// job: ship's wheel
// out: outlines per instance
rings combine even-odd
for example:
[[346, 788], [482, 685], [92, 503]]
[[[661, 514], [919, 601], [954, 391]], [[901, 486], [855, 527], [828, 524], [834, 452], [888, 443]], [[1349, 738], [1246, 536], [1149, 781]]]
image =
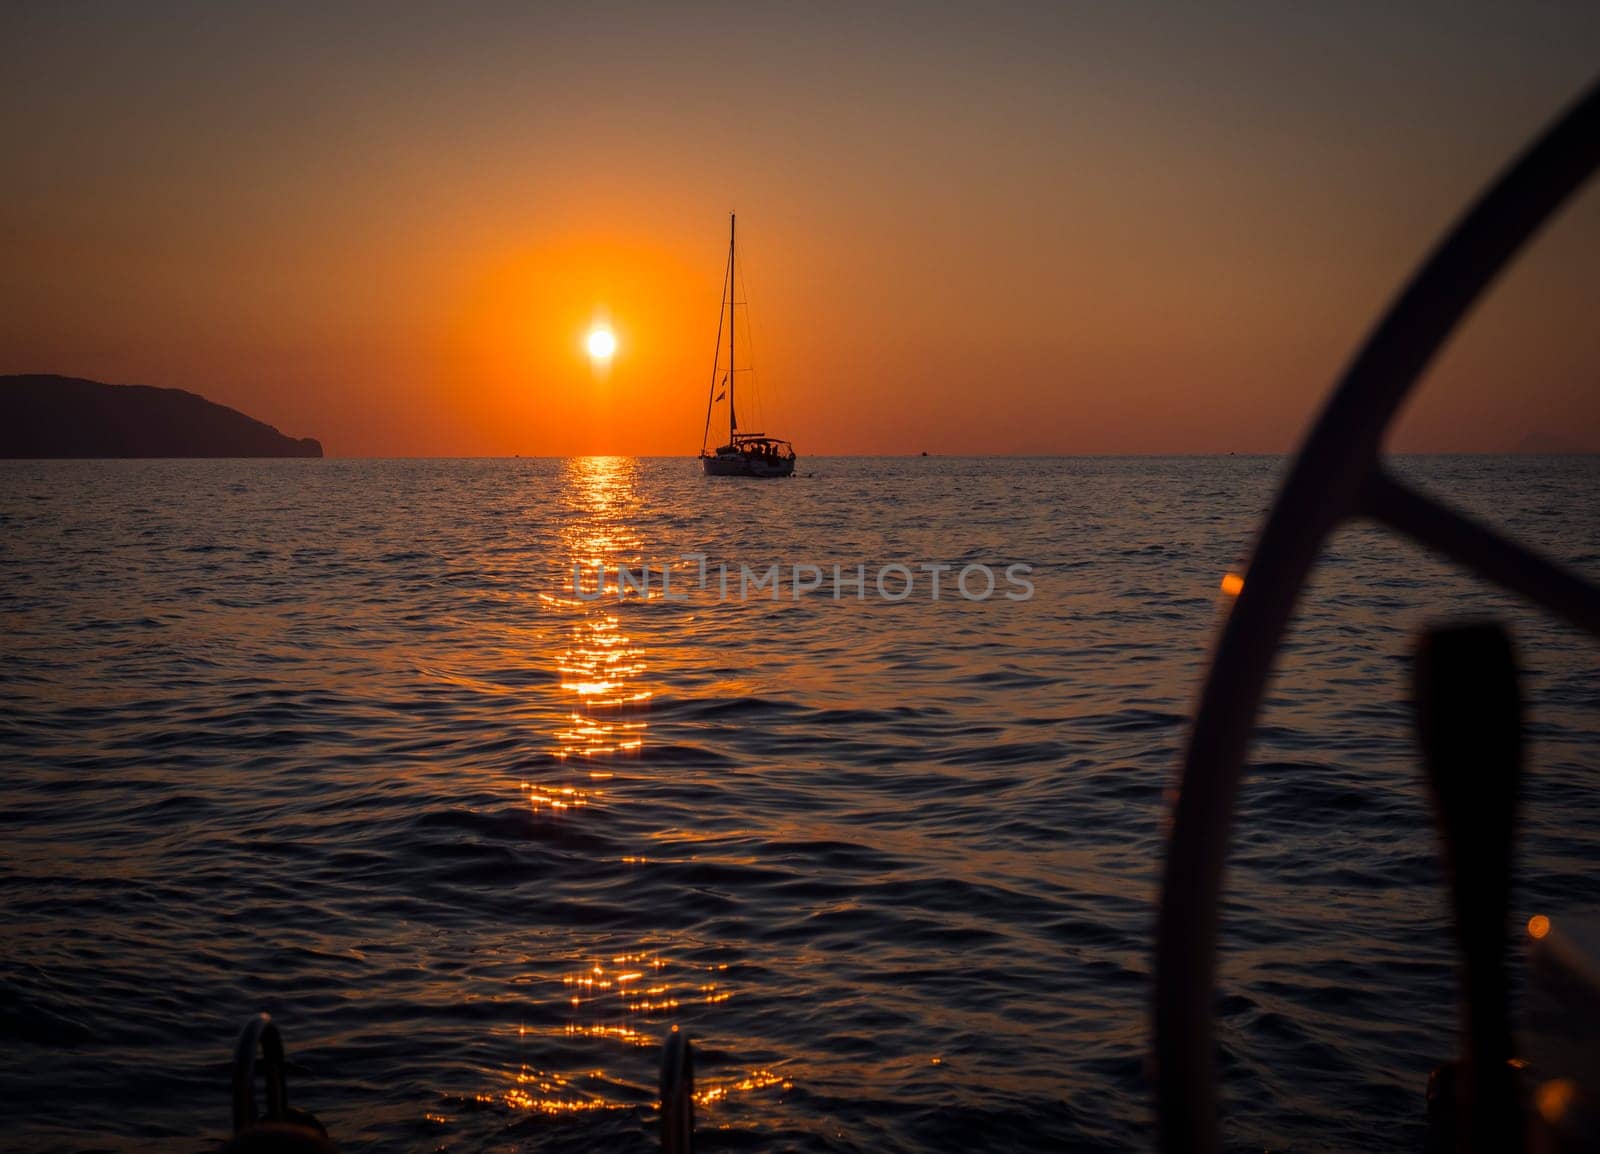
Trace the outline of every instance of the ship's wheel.
[[[1593, 85], [1480, 198], [1425, 262], [1359, 350], [1305, 441], [1260, 532], [1245, 578], [1217, 643], [1188, 742], [1163, 878], [1156, 943], [1154, 1021], [1159, 1132], [1163, 1150], [1213, 1152], [1220, 1148], [1213, 1026], [1214, 976], [1224, 866], [1246, 751], [1267, 678], [1299, 593], [1325, 541], [1340, 524], [1357, 517], [1376, 520], [1600, 637], [1600, 588], [1399, 481], [1381, 463], [1379, 445], [1396, 411], [1437, 350], [1512, 256], [1600, 165], [1600, 84]], [[1457, 921], [1461, 934], [1462, 880], [1457, 870]], [[1473, 946], [1465, 939], [1470, 1003]], [[1447, 798], [1441, 816], [1449, 845], [1451, 817]], [[1488, 1132], [1465, 1140], [1483, 1147]]]

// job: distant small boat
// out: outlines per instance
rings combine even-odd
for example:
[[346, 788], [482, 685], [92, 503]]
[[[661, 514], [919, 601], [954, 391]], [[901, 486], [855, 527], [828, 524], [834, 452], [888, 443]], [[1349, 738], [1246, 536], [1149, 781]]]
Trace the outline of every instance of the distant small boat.
[[[714, 476], [764, 477], [787, 477], [794, 473], [797, 457], [790, 442], [761, 433], [742, 433], [738, 430], [735, 403], [737, 375], [735, 364], [735, 299], [736, 217], [730, 213], [730, 243], [723, 298], [724, 315], [719, 312], [719, 330], [709, 392], [705, 431], [700, 457], [705, 474]], [[714, 450], [707, 449], [713, 407], [725, 397], [728, 405], [728, 441]], [[727, 364], [721, 376], [721, 392], [718, 386], [724, 322], [727, 330]]]

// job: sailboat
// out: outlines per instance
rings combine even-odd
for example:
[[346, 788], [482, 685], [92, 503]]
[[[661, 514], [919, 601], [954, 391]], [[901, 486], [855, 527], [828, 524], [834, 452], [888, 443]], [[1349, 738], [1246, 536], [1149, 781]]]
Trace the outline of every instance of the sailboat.
[[[758, 432], [739, 432], [735, 404], [736, 384], [740, 370], [735, 367], [735, 322], [736, 216], [730, 213], [730, 242], [723, 297], [724, 312], [719, 312], [719, 330], [712, 372], [705, 427], [700, 458], [705, 474], [713, 476], [764, 477], [787, 477], [794, 473], [797, 457], [790, 442]], [[724, 393], [728, 404], [728, 441], [714, 450], [708, 449], [713, 406], [723, 398]], [[727, 334], [727, 365], [721, 365], [722, 333], [725, 323]]]

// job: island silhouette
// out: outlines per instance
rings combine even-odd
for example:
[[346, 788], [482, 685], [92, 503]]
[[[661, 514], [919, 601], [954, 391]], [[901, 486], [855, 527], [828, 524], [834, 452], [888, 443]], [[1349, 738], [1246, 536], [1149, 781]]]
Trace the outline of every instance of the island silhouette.
[[0, 375], [0, 458], [323, 457], [322, 446], [316, 438], [288, 438], [274, 427], [186, 390], [138, 385], [112, 385], [85, 379], [47, 374]]

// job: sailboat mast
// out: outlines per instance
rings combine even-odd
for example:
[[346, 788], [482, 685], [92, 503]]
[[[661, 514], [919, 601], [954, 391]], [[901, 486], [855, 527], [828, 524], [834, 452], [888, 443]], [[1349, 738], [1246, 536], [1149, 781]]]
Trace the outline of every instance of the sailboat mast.
[[730, 423], [729, 444], [733, 444], [736, 428], [736, 416], [734, 404], [735, 390], [734, 339], [735, 329], [735, 299], [737, 288], [735, 264], [735, 240], [736, 214], [730, 213], [729, 297], [729, 363], [728, 388]]

